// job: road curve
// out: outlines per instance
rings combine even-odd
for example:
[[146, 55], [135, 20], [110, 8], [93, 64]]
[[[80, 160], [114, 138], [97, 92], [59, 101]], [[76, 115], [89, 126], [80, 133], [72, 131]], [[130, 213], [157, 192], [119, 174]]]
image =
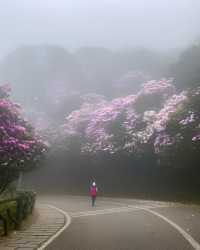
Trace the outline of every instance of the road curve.
[[48, 250], [146, 250], [144, 249], [153, 250], [200, 250], [200, 206], [185, 205], [176, 203], [161, 202], [118, 198], [99, 198], [95, 207], [92, 208], [88, 197], [81, 196], [57, 195], [39, 196], [39, 202], [53, 205], [69, 214], [71, 218], [71, 223], [55, 240], [51, 242], [44, 248]]

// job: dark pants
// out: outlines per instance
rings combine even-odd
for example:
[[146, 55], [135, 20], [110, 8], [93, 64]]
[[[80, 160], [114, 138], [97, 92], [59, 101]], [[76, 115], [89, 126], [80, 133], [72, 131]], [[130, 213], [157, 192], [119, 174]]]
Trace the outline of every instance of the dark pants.
[[92, 206], [95, 206], [96, 196], [91, 196], [92, 202]]

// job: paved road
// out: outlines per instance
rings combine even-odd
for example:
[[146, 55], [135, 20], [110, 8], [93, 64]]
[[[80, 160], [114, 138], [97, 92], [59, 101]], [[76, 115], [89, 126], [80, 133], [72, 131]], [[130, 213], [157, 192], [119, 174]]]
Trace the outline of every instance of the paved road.
[[39, 199], [40, 202], [51, 204], [69, 213], [72, 219], [71, 225], [46, 248], [48, 250], [146, 250], [189, 250], [193, 249], [200, 250], [200, 207], [196, 206], [162, 202], [148, 201], [129, 199], [103, 198], [99, 198], [95, 208], [91, 208], [90, 202], [87, 197], [77, 196], [41, 196]]

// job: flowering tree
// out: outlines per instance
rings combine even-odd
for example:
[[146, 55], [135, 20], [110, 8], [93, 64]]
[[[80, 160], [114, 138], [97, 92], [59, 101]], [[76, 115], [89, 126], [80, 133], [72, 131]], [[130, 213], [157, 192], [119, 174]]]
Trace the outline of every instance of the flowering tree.
[[165, 123], [165, 129], [158, 134], [154, 144], [156, 152], [160, 158], [162, 164], [167, 165], [171, 165], [175, 167], [182, 168], [194, 168], [199, 165], [197, 163], [200, 159], [199, 155], [200, 143], [200, 107], [199, 103], [200, 99], [200, 88], [196, 88], [188, 92], [187, 98], [183, 104], [178, 109], [175, 105], [172, 109], [174, 114]]
[[200, 93], [200, 87], [190, 91], [184, 91], [177, 94], [171, 80], [163, 79], [159, 81], [150, 81], [142, 85], [141, 89], [137, 94], [119, 98], [108, 101], [97, 96], [85, 101], [79, 110], [74, 111], [68, 116], [62, 129], [62, 142], [66, 150], [78, 150], [79, 153], [90, 154], [94, 155], [98, 153], [110, 154], [115, 155], [128, 154], [133, 157], [146, 156], [149, 149], [153, 157], [157, 158], [161, 166], [169, 166], [175, 168], [179, 168], [186, 169], [190, 166], [197, 166], [197, 160], [200, 160], [199, 156], [200, 142], [200, 107], [199, 103]]
[[[175, 94], [175, 89], [171, 80], [162, 79], [158, 81], [150, 81], [142, 85], [141, 89], [137, 94], [115, 99], [111, 101], [99, 100], [95, 103], [86, 102], [82, 105], [81, 109], [73, 112], [66, 118], [65, 128], [64, 133], [66, 141], [71, 142], [75, 137], [79, 139], [80, 150], [83, 152], [97, 153], [98, 152], [107, 152], [113, 154], [117, 152], [123, 152], [136, 153], [140, 152], [145, 144], [152, 143], [152, 139], [157, 141], [154, 144], [157, 150], [159, 136], [161, 136], [161, 131], [164, 131], [171, 114], [175, 112], [178, 105], [186, 99], [185, 92], [178, 95]], [[71, 147], [69, 143], [67, 147]]]
[[34, 166], [41, 158], [46, 150], [46, 146], [39, 136], [35, 133], [33, 129], [26, 120], [22, 118], [20, 106], [14, 103], [9, 99], [9, 95], [10, 89], [9, 85], [4, 85], [0, 87], [0, 193], [4, 191], [9, 184], [18, 177], [20, 171], [26, 170]]

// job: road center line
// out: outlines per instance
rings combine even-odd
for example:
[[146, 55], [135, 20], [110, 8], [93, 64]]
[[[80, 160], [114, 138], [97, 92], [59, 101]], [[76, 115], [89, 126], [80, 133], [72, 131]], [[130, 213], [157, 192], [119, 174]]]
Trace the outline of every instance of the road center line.
[[70, 216], [74, 218], [82, 217], [87, 216], [99, 215], [108, 214], [118, 213], [125, 212], [137, 211], [146, 208], [151, 209], [165, 207], [163, 206], [143, 206], [139, 207], [133, 206], [127, 206], [125, 207], [120, 207], [112, 208], [97, 210], [93, 210], [85, 211], [70, 213]]
[[91, 212], [77, 213], [71, 214], [71, 217], [76, 218], [90, 216], [100, 215], [109, 214], [117, 213], [126, 212], [140, 210], [136, 208], [135, 209], [131, 208], [125, 208], [127, 209], [115, 210], [110, 210], [112, 209], [105, 211], [107, 210], [100, 210], [96, 212]]
[[190, 235], [178, 225], [169, 219], [159, 213], [155, 211], [153, 211], [147, 208], [139, 208], [141, 209], [155, 215], [156, 216], [162, 219], [176, 229], [190, 244], [195, 250], [200, 250], [200, 244]]
[[84, 211], [76, 212], [71, 213], [71, 215], [78, 214], [93, 213], [103, 212], [116, 211], [121, 210], [123, 211], [125, 209], [129, 209], [133, 207], [124, 206], [126, 207], [116, 207], [104, 209], [89, 210]]

